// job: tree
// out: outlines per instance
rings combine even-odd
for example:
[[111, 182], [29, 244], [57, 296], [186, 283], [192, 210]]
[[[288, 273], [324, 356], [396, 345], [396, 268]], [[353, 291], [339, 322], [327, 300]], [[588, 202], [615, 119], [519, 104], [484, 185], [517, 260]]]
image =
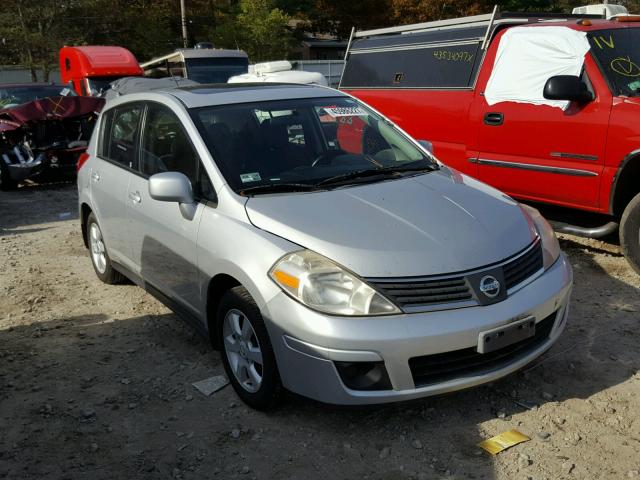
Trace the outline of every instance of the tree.
[[253, 62], [286, 58], [292, 48], [294, 39], [289, 24], [290, 16], [274, 6], [272, 0], [240, 0], [240, 12], [237, 16], [235, 33], [240, 40], [239, 46], [246, 51]]

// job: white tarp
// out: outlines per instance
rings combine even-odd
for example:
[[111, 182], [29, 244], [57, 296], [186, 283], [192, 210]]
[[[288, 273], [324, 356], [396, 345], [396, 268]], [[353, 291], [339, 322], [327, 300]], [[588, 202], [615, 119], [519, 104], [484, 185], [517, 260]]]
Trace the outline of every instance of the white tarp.
[[508, 101], [541, 105], [547, 105], [564, 109], [569, 105], [567, 101], [548, 100], [543, 97], [544, 85], [549, 78], [556, 75], [580, 75], [584, 64], [584, 58], [590, 47], [585, 33], [559, 26], [538, 26], [536, 27], [515, 27], [508, 30], [501, 38], [492, 73], [485, 90], [485, 97], [488, 104], [493, 105], [500, 102]]

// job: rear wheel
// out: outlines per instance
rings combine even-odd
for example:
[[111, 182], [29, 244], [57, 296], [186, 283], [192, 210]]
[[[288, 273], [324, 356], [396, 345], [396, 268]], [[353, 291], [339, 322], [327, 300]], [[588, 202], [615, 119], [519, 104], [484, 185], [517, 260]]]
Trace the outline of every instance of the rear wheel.
[[238, 396], [250, 407], [260, 410], [268, 409], [277, 403], [281, 390], [281, 385], [275, 357], [268, 333], [258, 307], [248, 291], [243, 286], [237, 286], [225, 293], [221, 299], [217, 314], [218, 337], [221, 341], [221, 355], [226, 373]]
[[99, 279], [106, 284], [115, 284], [124, 281], [124, 276], [113, 268], [105, 245], [101, 229], [93, 213], [90, 213], [87, 219], [87, 236], [91, 259], [94, 270]]
[[619, 230], [620, 242], [623, 252], [628, 261], [634, 270], [640, 274], [640, 192], [631, 201], [626, 207], [622, 216]]

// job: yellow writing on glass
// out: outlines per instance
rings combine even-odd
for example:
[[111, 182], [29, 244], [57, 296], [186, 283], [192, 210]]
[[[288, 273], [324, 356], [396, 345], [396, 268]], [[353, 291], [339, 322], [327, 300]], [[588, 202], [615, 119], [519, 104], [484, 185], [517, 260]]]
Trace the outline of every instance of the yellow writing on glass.
[[448, 50], [436, 50], [432, 53], [436, 59], [444, 61], [463, 62], [471, 62], [474, 57], [474, 55], [468, 52], [463, 51], [459, 52], [452, 51]]
[[612, 60], [610, 65], [611, 70], [620, 75], [628, 77], [640, 77], [640, 67], [628, 57], [618, 57]]
[[607, 47], [611, 49], [615, 48], [614, 42], [612, 37], [610, 34], [608, 42], [603, 36], [598, 37], [600, 38], [594, 36], [593, 39], [596, 44], [600, 49], [604, 49], [603, 44]]

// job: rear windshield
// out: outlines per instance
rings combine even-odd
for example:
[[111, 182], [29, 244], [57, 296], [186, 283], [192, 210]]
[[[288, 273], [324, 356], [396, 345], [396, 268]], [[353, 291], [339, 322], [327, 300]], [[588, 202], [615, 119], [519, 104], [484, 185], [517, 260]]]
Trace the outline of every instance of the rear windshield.
[[302, 99], [206, 107], [192, 110], [192, 115], [212, 155], [231, 187], [238, 192], [250, 187], [287, 183], [314, 185], [327, 178], [359, 171], [425, 163], [426, 168], [434, 162], [385, 119], [354, 99], [343, 97], [330, 97], [317, 99]]
[[591, 50], [605, 76], [608, 81], [614, 95], [633, 96], [640, 96], [640, 28], [619, 28], [589, 32], [588, 36], [591, 46]]

